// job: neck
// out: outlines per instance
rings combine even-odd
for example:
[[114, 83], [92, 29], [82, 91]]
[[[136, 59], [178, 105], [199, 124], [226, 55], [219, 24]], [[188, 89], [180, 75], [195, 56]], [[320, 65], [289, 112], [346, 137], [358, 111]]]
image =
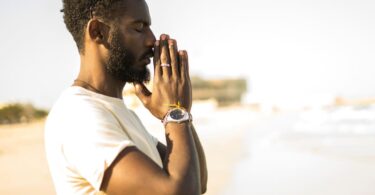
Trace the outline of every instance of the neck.
[[97, 61], [85, 60], [85, 58], [81, 58], [81, 63], [80, 70], [79, 74], [74, 83], [73, 86], [80, 86], [91, 91], [102, 94], [108, 96], [121, 99], [123, 98], [122, 94], [125, 83], [116, 79], [112, 76], [107, 73], [103, 64]]
[[125, 83], [119, 83], [119, 82], [100, 79], [95, 79], [95, 77], [87, 77], [80, 75], [74, 80], [73, 86], [79, 86], [96, 93], [100, 93], [100, 94], [116, 98], [123, 99], [123, 95], [122, 94]]

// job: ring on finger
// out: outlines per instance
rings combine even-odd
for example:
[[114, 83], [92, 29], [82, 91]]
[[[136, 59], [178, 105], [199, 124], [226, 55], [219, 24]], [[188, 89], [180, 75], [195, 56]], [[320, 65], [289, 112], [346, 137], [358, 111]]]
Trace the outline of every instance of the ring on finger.
[[170, 67], [171, 65], [166, 63], [165, 64], [161, 64], [161, 67]]

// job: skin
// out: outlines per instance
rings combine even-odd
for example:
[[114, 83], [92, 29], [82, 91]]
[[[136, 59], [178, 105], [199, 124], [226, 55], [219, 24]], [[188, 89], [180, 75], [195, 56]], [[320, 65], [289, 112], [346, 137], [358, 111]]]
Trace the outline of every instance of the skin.
[[[167, 146], [159, 142], [157, 148], [163, 161], [164, 168], [161, 168], [147, 156], [135, 147], [127, 147], [120, 153], [114, 162], [105, 172], [101, 189], [108, 194], [148, 194], [161, 195], [176, 194], [180, 195], [187, 194], [191, 195], [205, 193], [207, 182], [207, 172], [205, 155], [197, 134], [191, 121], [179, 124], [175, 123], [168, 123], [165, 127]], [[154, 76], [152, 93], [141, 83], [134, 83], [135, 90], [138, 97], [149, 111], [159, 120], [163, 118], [170, 108], [165, 104], [175, 104], [179, 102], [189, 113], [192, 105], [192, 92], [189, 73], [188, 55], [186, 51], [178, 51], [177, 42], [164, 34], [160, 36], [160, 40], [156, 40], [154, 35], [150, 28], [151, 20], [147, 5], [144, 0], [126, 0], [127, 10], [121, 18], [119, 27], [124, 36], [124, 43], [135, 55], [134, 68], [144, 69], [149, 62], [141, 57], [146, 52], [154, 48]], [[122, 92], [126, 83], [115, 78], [105, 70], [105, 65], [109, 58], [109, 48], [111, 25], [105, 23], [99, 19], [94, 17], [88, 23], [85, 34], [85, 54], [81, 54], [81, 64], [78, 79], [85, 82], [73, 84], [113, 97], [122, 99]], [[171, 67], [160, 67], [165, 63], [171, 64]], [[141, 25], [143, 30], [138, 31]]]

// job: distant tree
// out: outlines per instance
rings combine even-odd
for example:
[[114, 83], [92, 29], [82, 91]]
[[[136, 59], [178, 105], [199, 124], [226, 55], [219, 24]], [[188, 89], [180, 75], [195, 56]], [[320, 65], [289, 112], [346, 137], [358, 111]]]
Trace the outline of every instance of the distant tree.
[[13, 104], [10, 104], [0, 109], [0, 124], [11, 124], [25, 122], [29, 122], [35, 119], [41, 119], [48, 115], [48, 112], [44, 110], [35, 108], [33, 105], [29, 104], [24, 104], [17, 103]]
[[45, 118], [48, 114], [49, 113], [45, 110], [42, 110], [39, 109], [35, 110], [33, 117], [36, 119], [40, 119]]

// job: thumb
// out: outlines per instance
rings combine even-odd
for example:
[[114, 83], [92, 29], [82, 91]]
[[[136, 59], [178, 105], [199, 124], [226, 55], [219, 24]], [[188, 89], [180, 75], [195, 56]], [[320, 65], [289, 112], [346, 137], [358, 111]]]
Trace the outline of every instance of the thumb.
[[146, 105], [149, 103], [150, 97], [152, 93], [151, 93], [143, 83], [133, 83], [135, 91], [136, 96], [140, 99], [143, 104], [147, 107]]

